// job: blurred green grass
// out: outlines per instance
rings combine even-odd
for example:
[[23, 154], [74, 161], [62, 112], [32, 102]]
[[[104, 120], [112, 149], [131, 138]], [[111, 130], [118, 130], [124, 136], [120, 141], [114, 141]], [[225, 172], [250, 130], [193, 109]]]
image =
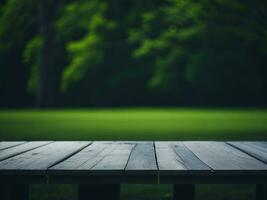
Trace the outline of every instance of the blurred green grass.
[[0, 139], [3, 140], [267, 140], [267, 110], [210, 110], [200, 109], [196, 110], [176, 109], [97, 109], [95, 110], [50, 110], [46, 111], [30, 110], [11, 111], [7, 110], [0, 111]]
[[[241, 109], [231, 109], [227, 110], [217, 109], [173, 109], [118, 109], [64, 110], [47, 110], [43, 111], [35, 110], [4, 110], [0, 111], [0, 140], [109, 140], [267, 140], [267, 110]], [[249, 200], [254, 199], [254, 186], [250, 185], [198, 185], [196, 192], [198, 200]], [[167, 185], [122, 185], [122, 199], [127, 200], [141, 200], [145, 199], [150, 200], [171, 200], [171, 186]], [[77, 194], [77, 188], [73, 185], [33, 185], [31, 188], [31, 200], [71, 200], [76, 198]]]

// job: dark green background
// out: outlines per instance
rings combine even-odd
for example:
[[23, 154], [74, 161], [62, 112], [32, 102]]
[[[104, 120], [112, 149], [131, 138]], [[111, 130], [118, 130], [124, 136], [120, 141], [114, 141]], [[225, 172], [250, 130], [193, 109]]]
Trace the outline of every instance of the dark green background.
[[60, 0], [0, 0], [0, 107], [30, 107], [34, 106], [43, 107], [81, 107], [88, 106], [92, 107], [149, 106], [207, 106], [262, 107], [267, 105], [266, 85], [267, 47], [267, 3], [263, 0], [157, 0]]

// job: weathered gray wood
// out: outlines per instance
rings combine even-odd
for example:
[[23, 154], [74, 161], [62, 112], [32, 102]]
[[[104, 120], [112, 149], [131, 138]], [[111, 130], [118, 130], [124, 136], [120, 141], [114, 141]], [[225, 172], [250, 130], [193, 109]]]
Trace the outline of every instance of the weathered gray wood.
[[194, 185], [186, 184], [188, 185], [179, 184], [175, 184], [173, 187], [173, 200], [194, 200], [195, 194], [195, 189]]
[[203, 162], [191, 151], [181, 142], [178, 142], [173, 144], [173, 148], [175, 152], [178, 156], [186, 168], [188, 173], [192, 173], [203, 174], [211, 173], [211, 169]]
[[256, 200], [267, 200], [267, 185], [261, 184], [257, 184], [256, 187]]
[[15, 142], [14, 140], [14, 142], [12, 141], [8, 142], [0, 142], [0, 150], [6, 149], [11, 147], [19, 145], [25, 143], [25, 141], [19, 141]]
[[52, 142], [28, 142], [20, 145], [14, 146], [10, 148], [5, 149], [1, 151], [0, 152], [0, 161], [17, 155], [33, 149], [43, 146]]
[[266, 163], [267, 163], [267, 142], [226, 142], [229, 144], [237, 148], [242, 151], [243, 151], [256, 158]]
[[29, 189], [28, 185], [24, 184], [0, 184], [0, 199], [3, 200], [29, 200]]
[[139, 174], [146, 175], [153, 174], [157, 174], [158, 167], [157, 167], [155, 151], [153, 142], [138, 142], [131, 153], [130, 157], [127, 164], [126, 169], [125, 167], [126, 174]]
[[48, 170], [48, 173], [53, 174], [67, 174], [71, 173], [80, 174], [88, 174], [88, 170], [95, 166], [96, 164], [104, 158], [104, 156], [108, 154], [114, 147], [115, 149], [115, 144], [111, 142], [93, 142], [92, 144], [76, 154], [52, 167]]
[[33, 150], [23, 153], [0, 162], [0, 173], [5, 174], [42, 174], [46, 173], [47, 168], [63, 160], [70, 156], [79, 151], [83, 148], [90, 144], [89, 142], [56, 142], [49, 144]]
[[173, 148], [173, 146], [171, 142], [155, 142], [155, 148], [158, 166], [161, 175], [162, 174], [175, 174], [180, 172], [181, 173], [186, 173], [187, 170], [185, 166], [182, 164], [183, 162], [180, 157], [176, 154]]
[[239, 142], [227, 142], [228, 144], [235, 145], [233, 144], [238, 145], [240, 145], [252, 148], [262, 152], [267, 153], [267, 142], [257, 142], [245, 141], [241, 141]]
[[255, 146], [263, 148], [266, 150], [267, 146], [267, 142], [266, 141], [262, 142], [264, 141], [258, 142], [260, 141], [256, 142], [257, 141], [253, 142], [246, 142], [246, 143], [255, 145]]
[[[206, 183], [252, 183], [265, 184], [267, 179], [267, 165], [259, 160], [251, 156], [237, 148], [223, 142], [140, 142], [128, 141], [112, 142], [109, 141], [105, 142], [71, 142], [56, 142], [37, 147], [43, 143], [39, 142], [30, 142], [11, 147], [0, 151], [0, 158], [4, 158], [0, 163], [0, 177], [1, 183], [11, 177], [18, 180], [18, 183], [27, 183], [27, 179], [40, 179], [45, 180], [50, 183], [51, 179], [61, 183], [72, 181], [71, 183], [113, 183], [117, 184], [122, 183], [176, 183], [183, 184]], [[252, 152], [264, 152], [266, 143], [258, 142], [248, 142], [246, 144]], [[30, 144], [36, 144], [35, 148]]]
[[130, 154], [135, 144], [131, 143], [117, 143], [114, 149], [107, 153], [105, 157], [99, 162], [90, 170], [91, 174], [103, 174], [101, 175], [110, 174], [124, 174], [124, 170], [128, 161]]
[[122, 174], [124, 173], [124, 169], [128, 160], [130, 154], [135, 144], [134, 143], [120, 142], [95, 142], [89, 146], [73, 156], [58, 164], [48, 170], [48, 173], [53, 174], [70, 174], [68, 173], [75, 174], [100, 174], [105, 175]]
[[210, 168], [204, 163], [194, 154], [181, 142], [157, 142], [155, 143], [158, 165], [160, 172], [160, 174], [170, 175], [171, 174], [198, 174], [198, 175], [211, 173], [212, 172]]
[[184, 144], [201, 160], [214, 170], [214, 172], [217, 174], [266, 174], [267, 170], [267, 165], [254, 158], [243, 152], [242, 152], [235, 148], [225, 143], [221, 142], [185, 142]]
[[119, 200], [120, 198], [120, 186], [115, 184], [81, 184], [79, 185], [78, 194], [78, 200]]
[[[88, 173], [93, 174], [92, 169], [94, 167], [107, 156], [119, 145], [119, 143], [113, 142], [99, 142], [97, 143], [99, 144], [92, 149], [92, 153], [89, 157], [88, 155], [87, 158], [86, 162], [85, 162], [77, 168], [77, 171], [84, 171]], [[101, 151], [97, 150], [99, 149], [99, 145], [104, 147]], [[98, 152], [96, 155], [95, 152]], [[79, 155], [76, 156], [79, 157]]]
[[184, 165], [188, 170], [197, 171], [210, 172], [210, 168], [204, 163], [191, 151], [186, 147], [185, 146], [182, 142], [177, 142], [179, 143], [174, 143], [173, 146], [174, 150], [176, 153], [181, 159]]

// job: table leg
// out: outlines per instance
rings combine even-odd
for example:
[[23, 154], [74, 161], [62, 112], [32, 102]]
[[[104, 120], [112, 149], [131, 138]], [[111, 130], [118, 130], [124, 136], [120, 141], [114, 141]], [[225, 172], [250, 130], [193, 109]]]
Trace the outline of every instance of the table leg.
[[184, 184], [186, 185], [180, 184], [175, 184], [173, 187], [173, 200], [194, 200], [195, 192], [195, 186], [191, 184]]
[[106, 199], [113, 200], [119, 200], [120, 198], [120, 185], [118, 184], [80, 184], [79, 187], [79, 191], [78, 189], [79, 194], [77, 195], [79, 195], [78, 199], [81, 200], [108, 200]]
[[267, 200], [267, 185], [261, 184], [257, 184], [256, 187], [256, 200]]
[[29, 200], [29, 186], [26, 184], [0, 184], [0, 199], [3, 200]]

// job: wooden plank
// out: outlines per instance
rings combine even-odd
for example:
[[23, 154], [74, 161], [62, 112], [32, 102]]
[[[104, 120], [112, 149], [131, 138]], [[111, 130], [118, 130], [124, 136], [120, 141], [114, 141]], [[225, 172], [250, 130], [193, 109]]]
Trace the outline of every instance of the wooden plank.
[[159, 170], [161, 175], [174, 175], [179, 174], [183, 175], [188, 174], [197, 174], [199, 175], [212, 173], [212, 170], [204, 163], [194, 154], [181, 142], [156, 142], [155, 144], [157, 159]]
[[106, 174], [110, 175], [119, 174], [124, 174], [124, 170], [125, 168], [131, 152], [135, 144], [131, 143], [116, 143], [116, 145], [114, 149], [107, 153], [105, 157], [93, 167], [90, 169], [91, 174], [102, 174], [102, 175]]
[[86, 174], [90, 173], [88, 171], [104, 158], [104, 156], [110, 152], [114, 147], [115, 149], [115, 144], [111, 142], [93, 142], [91, 145], [85, 148], [76, 154], [60, 163], [54, 166], [48, 170], [48, 173], [53, 174], [67, 174], [71, 173], [80, 174]]
[[45, 174], [47, 169], [48, 168], [53, 165], [80, 151], [83, 148], [90, 144], [89, 142], [56, 142], [49, 144], [33, 150], [23, 153], [0, 162], [0, 173], [5, 175], [10, 174]]
[[127, 162], [132, 149], [135, 145], [134, 143], [120, 142], [95, 142], [89, 146], [73, 156], [54, 166], [48, 170], [48, 173], [53, 174], [97, 174], [106, 175], [123, 174]]
[[243, 144], [250, 147], [254, 149], [257, 149], [258, 151], [262, 151], [266, 153], [267, 153], [267, 142], [258, 142], [244, 141], [240, 142], [236, 141], [238, 142], [226, 142], [229, 144]]
[[237, 148], [242, 151], [243, 151], [256, 158], [266, 163], [267, 163], [267, 142], [226, 142], [229, 144]]
[[20, 145], [14, 146], [10, 148], [5, 149], [1, 151], [0, 152], [0, 161], [17, 155], [28, 151], [45, 145], [50, 143], [52, 142], [28, 142]]
[[180, 158], [175, 152], [173, 148], [173, 146], [171, 142], [155, 142], [155, 148], [158, 166], [159, 169], [161, 174], [175, 174], [179, 172], [179, 170], [181, 174], [182, 172], [186, 173], [186, 167], [182, 164], [182, 160]]
[[[89, 170], [95, 166], [98, 163], [109, 153], [116, 147], [116, 144], [112, 142], [103, 142], [105, 143], [99, 142], [99, 146], [100, 145], [105, 147], [101, 149], [103, 150], [98, 150], [99, 147], [97, 146], [94, 147], [94, 149], [92, 149], [92, 153], [91, 154], [87, 156], [87, 160], [81, 165], [77, 167], [75, 171], [80, 174], [80, 172], [84, 171], [87, 174], [89, 174]], [[76, 158], [79, 159], [79, 157]]]
[[176, 142], [178, 143], [173, 143], [173, 148], [175, 152], [176, 153], [187, 170], [187, 174], [195, 174], [199, 175], [210, 174], [212, 173], [212, 170], [191, 151], [181, 142]]
[[265, 149], [267, 148], [267, 142], [265, 141], [263, 142], [245, 142], [247, 143], [255, 145], [259, 147], [261, 147]]
[[158, 167], [157, 167], [155, 151], [153, 142], [138, 142], [131, 153], [129, 160], [125, 169], [126, 174], [132, 174], [141, 175], [139, 174], [145, 175], [149, 175], [153, 174], [153, 175], [157, 174]]
[[14, 142], [16, 141], [13, 141], [9, 142], [0, 142], [0, 150], [2, 150], [15, 146], [25, 143], [25, 141], [18, 141]]
[[266, 174], [267, 170], [267, 165], [254, 158], [243, 152], [242, 152], [235, 148], [223, 142], [185, 142], [184, 144], [201, 160], [214, 170], [216, 174], [226, 175], [233, 174], [238, 175], [247, 174], [245, 175], [254, 174], [252, 175], [259, 174]]

